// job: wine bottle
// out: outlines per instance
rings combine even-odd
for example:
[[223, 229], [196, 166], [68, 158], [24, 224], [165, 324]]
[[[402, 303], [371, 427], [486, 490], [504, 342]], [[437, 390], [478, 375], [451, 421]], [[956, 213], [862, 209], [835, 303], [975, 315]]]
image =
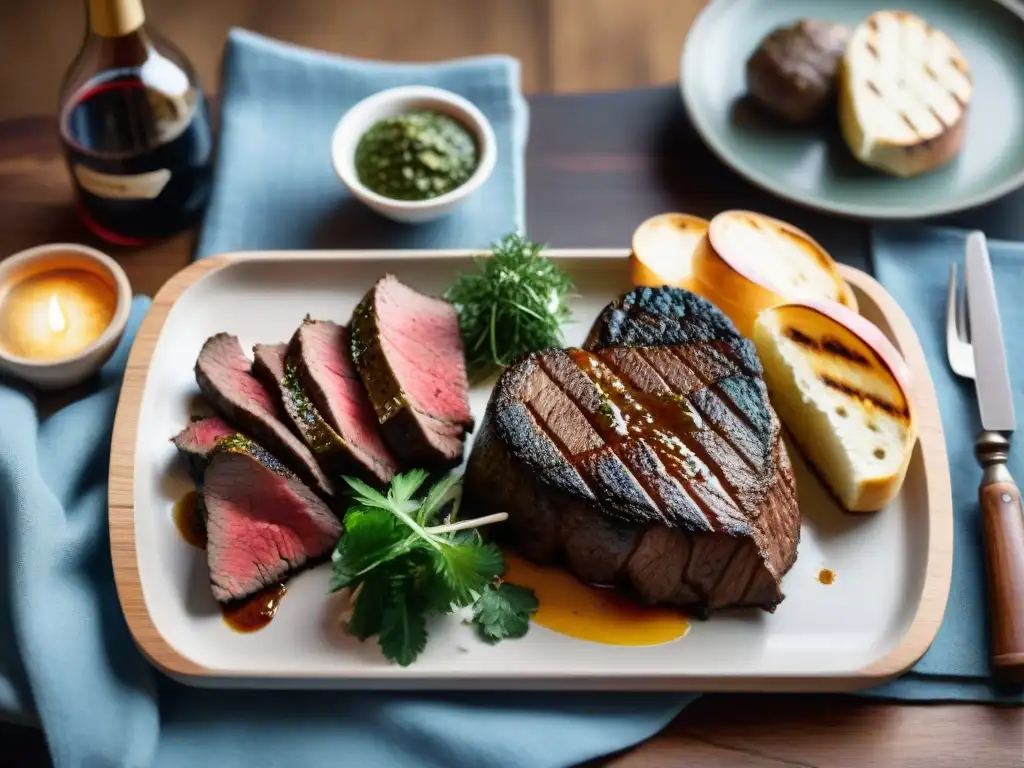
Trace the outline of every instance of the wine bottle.
[[189, 226], [202, 214], [210, 193], [213, 139], [207, 102], [188, 57], [146, 23], [141, 0], [87, 0], [88, 26], [83, 46], [66, 75], [60, 92], [59, 123], [60, 138], [74, 191], [78, 212], [85, 225], [100, 237], [117, 245], [140, 245], [169, 236]]

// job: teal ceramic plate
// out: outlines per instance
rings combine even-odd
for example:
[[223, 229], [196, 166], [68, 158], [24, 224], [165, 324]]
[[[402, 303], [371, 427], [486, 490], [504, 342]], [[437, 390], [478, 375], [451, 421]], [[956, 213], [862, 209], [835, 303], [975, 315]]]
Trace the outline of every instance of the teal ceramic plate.
[[[712, 0], [690, 29], [681, 59], [681, 86], [684, 102], [693, 124], [710, 148], [726, 163], [750, 181], [783, 198], [821, 210], [860, 218], [909, 219], [936, 216], [986, 203], [1024, 184], [1024, 4], [1015, 0], [895, 0], [891, 6], [879, 0]], [[857, 163], [844, 145], [834, 116], [817, 129], [785, 128], [762, 115], [745, 100], [744, 68], [746, 59], [770, 30], [803, 18], [818, 18], [853, 26], [875, 10], [896, 9], [912, 12], [950, 35], [970, 62], [974, 79], [974, 94], [961, 152], [945, 167], [912, 179], [892, 178]]]

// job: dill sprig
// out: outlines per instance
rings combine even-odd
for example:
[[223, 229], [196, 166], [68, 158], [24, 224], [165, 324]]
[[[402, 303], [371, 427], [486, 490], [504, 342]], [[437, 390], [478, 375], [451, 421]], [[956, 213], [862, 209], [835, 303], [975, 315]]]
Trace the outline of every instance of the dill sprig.
[[564, 301], [574, 288], [570, 278], [552, 262], [541, 255], [544, 245], [533, 243], [519, 233], [512, 233], [493, 244], [491, 256], [474, 258], [478, 272], [474, 274], [459, 273], [445, 296], [458, 311], [469, 375], [475, 378], [507, 365], [520, 354], [563, 346], [561, 326], [572, 314]]

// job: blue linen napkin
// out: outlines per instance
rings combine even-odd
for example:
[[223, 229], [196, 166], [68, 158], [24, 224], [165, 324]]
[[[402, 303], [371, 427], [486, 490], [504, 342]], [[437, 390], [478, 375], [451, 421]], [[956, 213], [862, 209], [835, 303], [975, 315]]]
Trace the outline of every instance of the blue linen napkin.
[[126, 331], [115, 353], [100, 372], [90, 394], [39, 423], [33, 395], [12, 385], [0, 388], [0, 539], [6, 547], [0, 571], [0, 609], [0, 689], [9, 693], [1, 703], [5, 711], [24, 716], [34, 712], [46, 733], [55, 766], [145, 766], [159, 728], [153, 675], [131, 639], [119, 607], [113, 582], [107, 527], [107, 471], [112, 424], [124, 368], [134, 335], [150, 303], [141, 297], [133, 302]]
[[[485, 248], [511, 230], [524, 228], [524, 151], [527, 135], [528, 107], [520, 92], [519, 61], [505, 56], [483, 56], [429, 65], [373, 62], [342, 57], [294, 46], [238, 29], [230, 31], [223, 63], [221, 116], [222, 126], [216, 169], [216, 182], [197, 249], [200, 257], [228, 251], [345, 248]], [[471, 100], [491, 122], [496, 137], [498, 162], [489, 180], [448, 217], [418, 226], [401, 225], [379, 216], [350, 195], [333, 170], [330, 149], [333, 130], [346, 110], [362, 99], [384, 89], [404, 85], [426, 85], [444, 88]]]
[[[950, 467], [954, 512], [954, 552], [952, 584], [942, 626], [932, 646], [911, 672], [886, 685], [863, 692], [867, 696], [913, 700], [944, 701], [964, 700], [1024, 703], [1024, 687], [999, 685], [991, 680], [989, 671], [985, 575], [977, 497], [981, 471], [973, 455], [973, 441], [981, 429], [973, 383], [955, 376], [948, 366], [945, 347], [946, 295], [950, 265], [956, 261], [962, 272], [967, 231], [906, 225], [874, 226], [872, 239], [875, 276], [903, 308], [920, 338], [939, 402]], [[1006, 344], [1016, 410], [1024, 414], [1024, 313], [1024, 244], [990, 240], [989, 245]], [[1019, 445], [1011, 451], [1009, 467], [1018, 482], [1024, 482], [1024, 448]]]
[[[570, 765], [633, 745], [663, 728], [692, 697], [672, 694], [467, 694], [213, 691], [189, 688], [155, 672], [135, 649], [121, 614], [112, 579], [106, 521], [106, 487], [111, 423], [129, 343], [149, 301], [138, 299], [122, 345], [98, 381], [96, 393], [39, 423], [30, 396], [0, 383], [0, 536], [7, 548], [0, 570], [0, 715], [36, 713], [57, 766], [283, 766], [481, 766], [524, 768]], [[245, 32], [231, 31], [225, 52], [222, 127], [215, 189], [196, 255], [247, 249], [330, 247], [483, 247], [510, 230], [522, 229], [525, 116], [515, 60], [489, 56], [438, 65], [392, 65], [342, 59], [281, 44]], [[403, 83], [432, 83], [472, 98], [492, 122], [499, 140], [499, 166], [474, 205], [446, 222], [411, 228], [346, 208], [346, 195], [332, 174], [326, 151], [332, 125], [345, 108], [369, 92]]]

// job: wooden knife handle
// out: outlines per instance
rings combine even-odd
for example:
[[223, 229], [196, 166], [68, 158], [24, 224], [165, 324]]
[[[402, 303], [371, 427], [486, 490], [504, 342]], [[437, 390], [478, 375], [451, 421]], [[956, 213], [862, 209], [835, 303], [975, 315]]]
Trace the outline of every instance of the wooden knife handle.
[[990, 635], [991, 665], [996, 676], [1011, 679], [1024, 679], [1024, 510], [1021, 505], [1021, 494], [1007, 468], [1011, 441], [1001, 433], [986, 430], [975, 441], [975, 453], [983, 469], [983, 476], [979, 491], [980, 510], [984, 535]]
[[1011, 479], [981, 486], [979, 491], [982, 521], [985, 540], [985, 554], [988, 583], [988, 603], [991, 639], [990, 646], [993, 671], [999, 676], [1016, 679], [1024, 678], [1024, 511], [1022, 511], [1020, 491]]

